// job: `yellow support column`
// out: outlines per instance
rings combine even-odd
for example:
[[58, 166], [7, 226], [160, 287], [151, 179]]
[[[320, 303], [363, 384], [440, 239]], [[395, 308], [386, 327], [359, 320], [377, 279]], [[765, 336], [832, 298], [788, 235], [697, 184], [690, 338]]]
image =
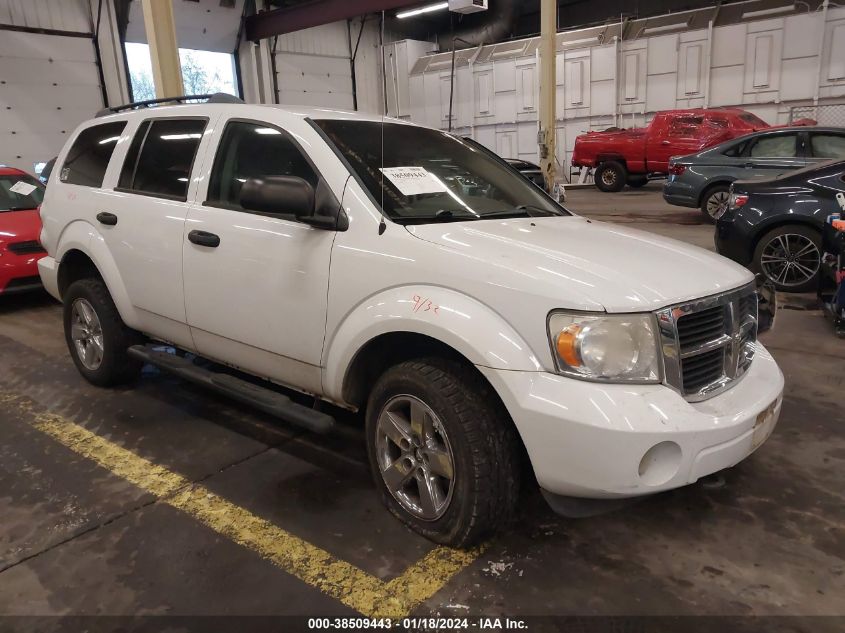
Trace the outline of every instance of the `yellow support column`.
[[556, 113], [555, 99], [556, 95], [556, 40], [557, 18], [557, 0], [541, 0], [541, 34], [539, 50], [540, 64], [540, 106], [539, 139], [541, 167], [548, 190], [552, 192], [556, 179], [555, 129]]
[[142, 0], [142, 4], [145, 28], [150, 51], [156, 95], [159, 98], [183, 96], [184, 92], [176, 35], [172, 0]]

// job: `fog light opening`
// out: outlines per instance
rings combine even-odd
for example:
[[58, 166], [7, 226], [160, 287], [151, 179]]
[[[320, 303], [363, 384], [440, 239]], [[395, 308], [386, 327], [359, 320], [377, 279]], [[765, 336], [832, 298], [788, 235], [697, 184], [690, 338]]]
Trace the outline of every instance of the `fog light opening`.
[[666, 483], [676, 475], [679, 469], [682, 455], [680, 446], [674, 442], [666, 441], [657, 444], [649, 449], [642, 458], [639, 465], [639, 475], [642, 483], [649, 486], [657, 486]]

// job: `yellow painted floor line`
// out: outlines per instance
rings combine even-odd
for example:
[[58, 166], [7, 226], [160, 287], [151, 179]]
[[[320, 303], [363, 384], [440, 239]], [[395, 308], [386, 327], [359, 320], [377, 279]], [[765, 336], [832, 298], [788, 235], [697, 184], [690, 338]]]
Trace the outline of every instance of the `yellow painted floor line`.
[[182, 511], [214, 531], [255, 552], [281, 569], [366, 616], [375, 617], [404, 617], [420, 604], [434, 595], [457, 573], [473, 562], [483, 552], [482, 548], [464, 551], [443, 547], [436, 547], [397, 578], [386, 582], [286, 531], [266, 520], [169, 470], [115, 444], [58, 415], [36, 412], [30, 400], [16, 394], [0, 391], [0, 405], [16, 409], [20, 416], [31, 418], [31, 425], [73, 451], [157, 497], [163, 502]]

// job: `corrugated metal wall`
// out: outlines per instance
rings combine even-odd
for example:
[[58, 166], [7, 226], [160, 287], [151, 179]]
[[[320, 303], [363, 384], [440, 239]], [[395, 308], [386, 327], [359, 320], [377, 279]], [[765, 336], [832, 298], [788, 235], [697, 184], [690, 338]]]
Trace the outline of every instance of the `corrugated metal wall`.
[[93, 29], [91, 15], [88, 0], [0, 0], [0, 24], [31, 28], [49, 29], [53, 30], [90, 33]]
[[[280, 103], [288, 105], [307, 105], [353, 110], [351, 59], [361, 26], [361, 18], [351, 21], [351, 32], [345, 21], [333, 23], [280, 36], [276, 45], [276, 64]], [[379, 44], [379, 20], [371, 17], [365, 21], [356, 59], [356, 87], [358, 111], [377, 114], [384, 110], [381, 65], [381, 50]], [[389, 42], [396, 37], [387, 31], [384, 41]]]
[[[576, 136], [584, 131], [618, 125], [626, 127], [645, 125], [656, 110], [709, 106], [741, 106], [773, 124], [788, 122], [790, 106], [811, 102], [817, 92], [822, 102], [845, 98], [845, 8], [830, 7], [824, 25], [822, 11], [732, 24], [713, 28], [679, 29], [674, 33], [638, 37], [617, 44], [612, 37], [602, 40], [595, 35], [606, 27], [559, 35], [557, 62], [557, 103], [559, 158], [563, 164], [570, 158]], [[536, 140], [539, 90], [536, 52], [536, 38], [485, 47], [474, 64], [466, 63], [471, 51], [462, 51], [455, 78], [453, 131], [472, 136], [501, 155], [537, 160]], [[420, 58], [408, 79], [410, 85], [411, 121], [447, 129], [450, 74], [448, 53]]]
[[[46, 161], [54, 157], [77, 125], [103, 107], [102, 95], [94, 47], [91, 38], [4, 30], [0, 30], [0, 162], [34, 172], [34, 163]], [[92, 19], [88, 0], [0, 0], [0, 25], [53, 30], [63, 32], [91, 33]]]

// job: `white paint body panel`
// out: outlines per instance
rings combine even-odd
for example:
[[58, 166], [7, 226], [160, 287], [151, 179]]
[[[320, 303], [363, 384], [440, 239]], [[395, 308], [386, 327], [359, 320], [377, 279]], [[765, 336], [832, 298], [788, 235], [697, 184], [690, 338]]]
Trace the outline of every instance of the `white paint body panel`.
[[[86, 252], [100, 270], [126, 323], [153, 337], [171, 341], [216, 360], [342, 404], [348, 368], [363, 347], [378, 336], [394, 332], [412, 332], [431, 337], [459, 352], [485, 375], [504, 402], [526, 446], [541, 485], [550, 492], [590, 497], [639, 495], [681, 485], [739, 461], [758, 446], [755, 418], [773, 404], [766, 429], [774, 425], [784, 378], [762, 346], [746, 376], [732, 388], [704, 402], [693, 405], [664, 385], [605, 385], [555, 375], [546, 328], [547, 314], [555, 309], [640, 313], [743, 286], [751, 281], [750, 272], [712, 253], [669, 239], [575, 217], [535, 218], [404, 226], [387, 221], [384, 233], [379, 232], [380, 211], [306, 118], [367, 118], [335, 111], [286, 111], [273, 107], [222, 104], [180, 106], [95, 120], [128, 119], [127, 132], [148, 116], [207, 116], [211, 119], [196, 160], [187, 202], [166, 207], [112, 190], [129, 137], [120, 141], [101, 191], [55, 183], [46, 191], [42, 240], [50, 255], [39, 264], [46, 288], [56, 296], [61, 259], [71, 248]], [[203, 206], [218, 138], [228, 118], [257, 120], [288, 130], [307, 153], [348, 215], [349, 230], [337, 233], [317, 230], [293, 221]], [[681, 466], [672, 478], [655, 486], [642, 482], [636, 467], [649, 447], [668, 439], [679, 444]], [[91, 218], [106, 207], [132, 230], [118, 240]], [[186, 239], [194, 227], [218, 234], [222, 243], [216, 250], [197, 247]]]

